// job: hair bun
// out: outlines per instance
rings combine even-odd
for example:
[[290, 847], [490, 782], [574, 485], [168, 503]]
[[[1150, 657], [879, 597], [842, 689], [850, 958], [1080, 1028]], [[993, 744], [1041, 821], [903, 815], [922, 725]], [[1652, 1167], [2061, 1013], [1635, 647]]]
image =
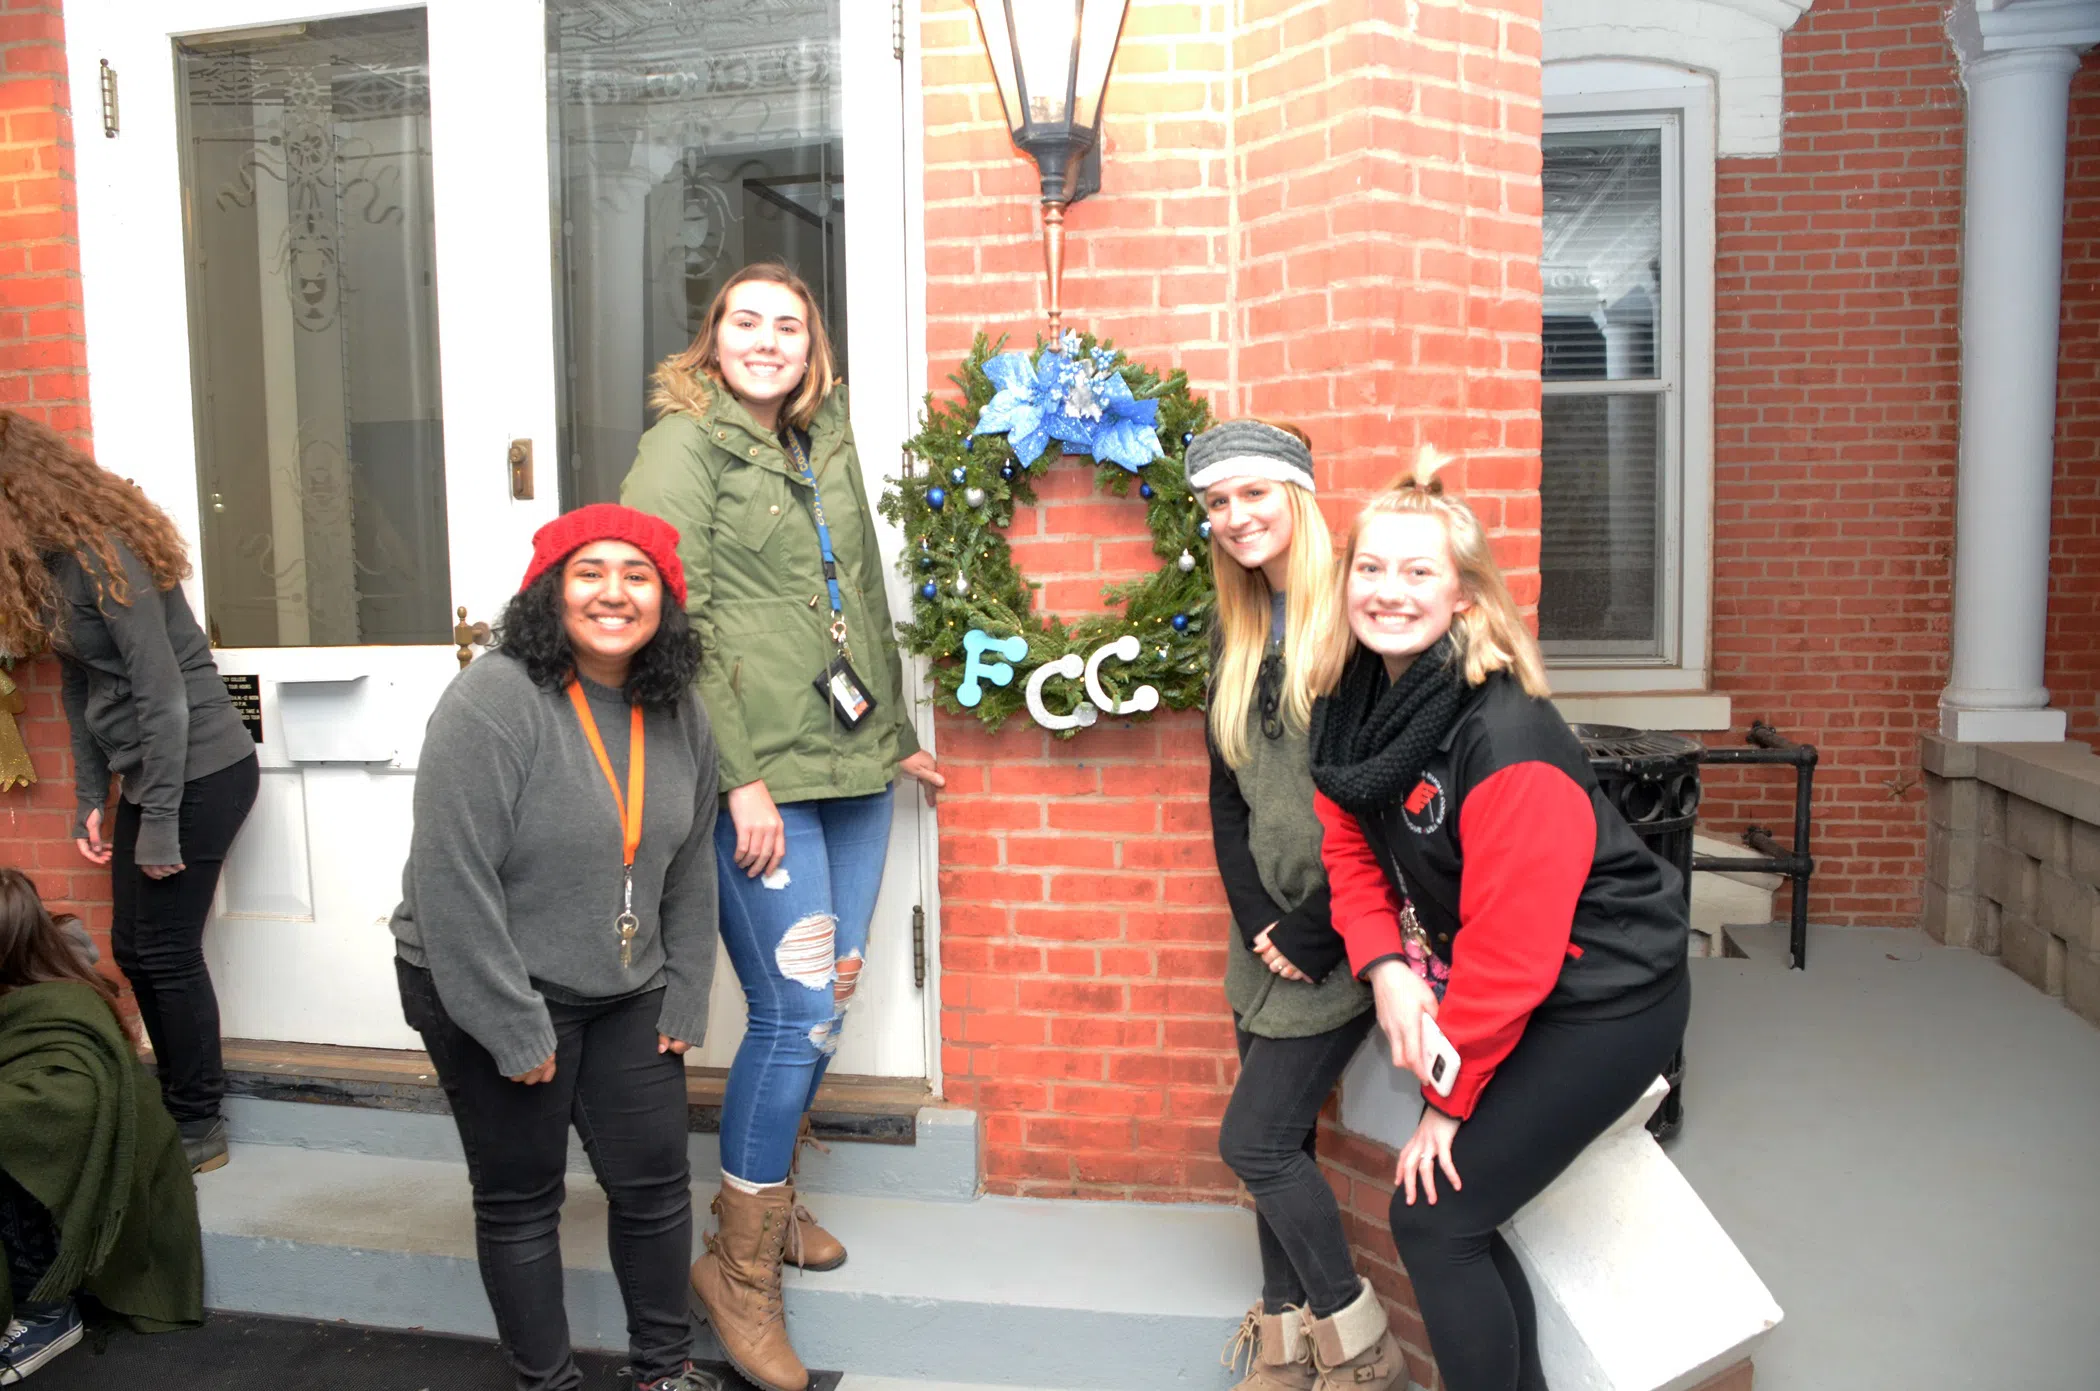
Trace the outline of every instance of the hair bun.
[[1433, 497], [1442, 497], [1445, 490], [1440, 471], [1453, 460], [1454, 456], [1443, 453], [1432, 444], [1424, 442], [1418, 448], [1411, 465], [1396, 484], [1402, 490], [1419, 490]]

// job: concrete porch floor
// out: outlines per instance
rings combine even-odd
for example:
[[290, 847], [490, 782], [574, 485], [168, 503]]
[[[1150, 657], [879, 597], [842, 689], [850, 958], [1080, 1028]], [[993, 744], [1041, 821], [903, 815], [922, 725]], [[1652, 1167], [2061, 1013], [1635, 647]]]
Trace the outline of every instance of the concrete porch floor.
[[1995, 1391], [2063, 1391], [2100, 1386], [2100, 1079], [2100, 1032], [1987, 957], [1939, 946], [1915, 930], [1811, 928], [1807, 971], [1785, 971], [1782, 928], [1732, 929], [1752, 959], [1696, 959], [1684, 1131], [1668, 1152], [1770, 1288], [1786, 1316], [1756, 1356], [1757, 1391], [1917, 1391], [1990, 1386]]

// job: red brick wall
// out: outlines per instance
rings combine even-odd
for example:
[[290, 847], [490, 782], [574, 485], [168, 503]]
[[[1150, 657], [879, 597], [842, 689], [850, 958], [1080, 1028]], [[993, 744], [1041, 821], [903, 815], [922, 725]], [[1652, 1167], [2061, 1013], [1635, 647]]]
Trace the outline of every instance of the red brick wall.
[[[0, 407], [31, 415], [86, 442], [89, 430], [71, 123], [60, 4], [55, 0], [0, 0]], [[16, 666], [12, 674], [28, 699], [22, 730], [40, 781], [29, 788], [0, 792], [0, 861], [28, 869], [44, 895], [81, 912], [107, 947], [109, 889], [107, 874], [79, 858], [68, 835], [74, 798], [66, 721], [59, 707], [55, 664], [48, 658]]]
[[2100, 623], [2095, 622], [2096, 602], [2100, 602], [2100, 57], [2088, 56], [2073, 83], [2069, 140], [2051, 575], [2046, 679], [2054, 705], [2068, 710], [2072, 738], [2100, 741]]
[[[1309, 429], [1337, 521], [1422, 438], [1467, 453], [1464, 474], [1525, 603], [1535, 598], [1539, 218], [1538, 0], [1417, 5], [1412, 28], [1341, 0], [1176, 3], [1136, 0], [1110, 83], [1103, 193], [1070, 210], [1067, 324], [1096, 329], [1148, 364], [1184, 367], [1218, 413], [1290, 419]], [[1216, 1130], [1234, 1071], [1222, 980], [1227, 919], [1210, 849], [1200, 719], [1187, 713], [1052, 740], [1024, 721], [990, 737], [972, 720], [942, 718], [938, 745], [950, 782], [942, 807], [943, 1070], [947, 1095], [984, 1115], [986, 1185], [999, 1192], [1145, 1198], [1228, 1197], [1238, 1186], [1216, 1156]], [[926, 0], [923, 25], [931, 380], [940, 383], [980, 327], [1032, 343], [1044, 299], [1033, 168], [1008, 142], [975, 23], [961, 0]], [[1058, 610], [1097, 607], [1103, 582], [1153, 565], [1139, 504], [1093, 500], [1089, 469], [1066, 467], [1038, 489], [1043, 505], [1015, 520], [1016, 555]]]
[[[1737, 734], [1757, 717], [1819, 747], [1812, 908], [1816, 922], [1911, 923], [1920, 910], [1924, 830], [1917, 754], [1947, 677], [1953, 482], [1957, 447], [1959, 251], [1964, 110], [1940, 4], [1820, 0], [1785, 39], [1785, 136], [1778, 158], [1722, 160], [1718, 171], [1715, 469], [1714, 686], [1732, 697]], [[1793, 784], [1776, 770], [1713, 770], [1701, 818], [1709, 832], [1761, 821], [1788, 838]]]

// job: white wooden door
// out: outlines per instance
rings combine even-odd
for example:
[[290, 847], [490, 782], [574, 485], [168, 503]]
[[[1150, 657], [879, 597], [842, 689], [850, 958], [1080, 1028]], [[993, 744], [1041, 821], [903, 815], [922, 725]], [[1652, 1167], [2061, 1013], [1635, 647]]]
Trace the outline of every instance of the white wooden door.
[[[398, 896], [421, 733], [433, 702], [456, 671], [453, 614], [491, 621], [517, 585], [534, 529], [562, 509], [613, 496], [643, 424], [647, 367], [686, 339], [714, 279], [764, 254], [796, 263], [846, 334], [856, 431], [874, 473], [907, 432], [900, 81], [881, 7], [803, 0], [697, 5], [688, 0], [430, 0], [421, 6], [369, 10], [297, 0], [71, 0], [66, 17], [79, 146], [82, 256], [97, 455], [173, 513], [198, 561], [189, 596], [212, 629], [222, 671], [258, 680], [264, 730], [262, 795], [232, 856], [208, 945], [228, 1036], [412, 1048], [394, 993], [387, 917]], [[929, 994], [915, 982], [912, 921], [930, 829], [907, 793], [841, 1071], [926, 1076]], [[711, 1035], [695, 1061], [725, 1063], [742, 1031], [741, 1002], [725, 960]], [[512, 442], [533, 448], [531, 496], [513, 486]], [[98, 129], [105, 67], [114, 71], [116, 134]]]

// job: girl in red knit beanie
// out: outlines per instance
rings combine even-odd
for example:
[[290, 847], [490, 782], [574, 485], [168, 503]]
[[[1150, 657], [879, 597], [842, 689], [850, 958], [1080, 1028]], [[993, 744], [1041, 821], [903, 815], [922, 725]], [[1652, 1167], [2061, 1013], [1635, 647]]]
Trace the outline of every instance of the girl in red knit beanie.
[[447, 1096], [470, 1167], [480, 1264], [501, 1338], [521, 1388], [578, 1385], [564, 1309], [558, 1232], [572, 1120], [608, 1198], [610, 1247], [626, 1307], [635, 1384], [650, 1391], [702, 1391], [716, 1382], [691, 1367], [685, 1278], [691, 1235], [684, 1052], [704, 1039], [716, 944], [716, 759], [708, 721], [692, 690], [700, 652], [682, 607], [687, 591], [674, 528], [628, 507], [596, 505], [563, 516], [539, 530], [521, 589], [504, 610], [497, 649], [460, 673], [433, 712], [419, 759], [410, 855], [393, 924], [404, 1017], [421, 1035]]

